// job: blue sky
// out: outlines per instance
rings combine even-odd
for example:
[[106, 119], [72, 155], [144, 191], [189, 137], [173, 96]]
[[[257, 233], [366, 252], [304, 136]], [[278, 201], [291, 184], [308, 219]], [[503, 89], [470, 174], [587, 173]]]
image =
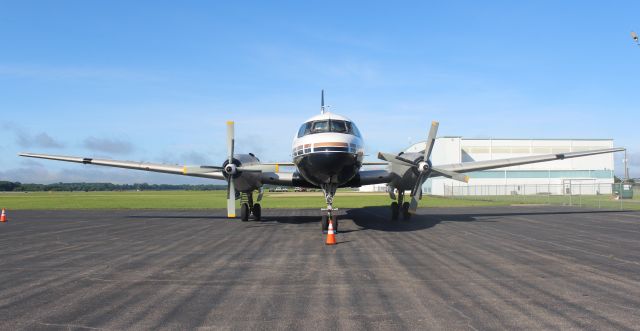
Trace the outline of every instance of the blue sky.
[[289, 161], [290, 141], [300, 123], [319, 112], [319, 91], [323, 88], [332, 111], [351, 117], [363, 132], [371, 160], [379, 150], [398, 151], [423, 138], [432, 119], [441, 121], [439, 134], [472, 137], [520, 138], [610, 138], [630, 150], [633, 176], [640, 177], [640, 145], [638, 84], [640, 75], [640, 47], [633, 45], [629, 31], [640, 30], [640, 2], [553, 1], [480, 3], [475, 1], [421, 2], [269, 2], [59, 1], [17, 1], [0, 3], [0, 179], [28, 182], [91, 181], [177, 183], [204, 181], [175, 176], [25, 159], [14, 156], [21, 151], [172, 163], [220, 164], [224, 157], [225, 121], [236, 120], [237, 152], [254, 152], [264, 161]]

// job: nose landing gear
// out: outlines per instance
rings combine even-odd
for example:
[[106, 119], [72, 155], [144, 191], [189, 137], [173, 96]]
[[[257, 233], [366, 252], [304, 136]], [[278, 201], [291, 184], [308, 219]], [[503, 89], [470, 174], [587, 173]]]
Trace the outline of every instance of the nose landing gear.
[[327, 208], [321, 210], [322, 212], [321, 227], [323, 232], [329, 231], [328, 230], [329, 219], [332, 221], [333, 228], [337, 233], [338, 227], [338, 221], [334, 212], [338, 209], [334, 209], [332, 205], [333, 200], [337, 187], [335, 184], [327, 184], [320, 187], [322, 188], [325, 198], [327, 204]]

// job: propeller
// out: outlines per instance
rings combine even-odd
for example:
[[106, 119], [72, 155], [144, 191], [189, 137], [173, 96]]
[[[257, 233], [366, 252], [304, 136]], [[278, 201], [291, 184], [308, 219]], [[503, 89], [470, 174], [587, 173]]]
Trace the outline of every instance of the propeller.
[[225, 166], [224, 170], [227, 174], [227, 213], [229, 218], [235, 218], [236, 213], [235, 204], [235, 196], [236, 196], [234, 183], [233, 179], [233, 175], [237, 173], [238, 170], [236, 166], [233, 162], [234, 148], [234, 121], [227, 121], [227, 140], [228, 162]]
[[422, 157], [415, 161], [404, 158], [399, 155], [395, 155], [388, 153], [379, 153], [377, 158], [396, 164], [411, 167], [416, 173], [418, 177], [411, 192], [411, 199], [409, 211], [414, 214], [418, 204], [418, 200], [422, 198], [422, 192], [421, 188], [425, 181], [433, 174], [464, 182], [468, 182], [468, 177], [462, 174], [455, 172], [433, 167], [430, 158], [435, 143], [439, 122], [433, 121], [427, 137], [424, 151], [422, 153]]
[[222, 172], [227, 181], [227, 218], [236, 218], [236, 190], [234, 180], [243, 172], [277, 172], [278, 164], [264, 164], [254, 163], [243, 166], [241, 162], [234, 158], [235, 145], [234, 132], [234, 121], [227, 121], [227, 157], [222, 166], [209, 165], [193, 166], [183, 166], [183, 173], [196, 174], [204, 174], [218, 172]]

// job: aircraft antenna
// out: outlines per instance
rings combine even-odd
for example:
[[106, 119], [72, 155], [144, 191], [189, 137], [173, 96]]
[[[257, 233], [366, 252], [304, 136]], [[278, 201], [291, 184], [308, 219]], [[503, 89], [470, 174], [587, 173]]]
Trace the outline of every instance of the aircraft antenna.
[[322, 88], [321, 93], [321, 114], [324, 114], [325, 112], [324, 95], [324, 91]]

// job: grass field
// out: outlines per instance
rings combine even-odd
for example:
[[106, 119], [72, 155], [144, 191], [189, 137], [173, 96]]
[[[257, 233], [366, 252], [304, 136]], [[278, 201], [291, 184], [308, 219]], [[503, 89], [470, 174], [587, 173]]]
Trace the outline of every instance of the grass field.
[[[6, 208], [10, 210], [25, 209], [37, 210], [58, 209], [193, 209], [226, 208], [226, 192], [222, 191], [152, 191], [130, 192], [41, 192], [19, 193], [0, 193], [0, 208]], [[266, 193], [261, 203], [263, 208], [321, 208], [326, 207], [322, 193], [316, 192], [295, 193], [291, 192], [275, 193]], [[383, 193], [372, 193], [346, 192], [337, 192], [333, 207], [342, 208], [354, 208], [368, 206], [384, 206], [389, 205], [391, 201], [388, 195]], [[484, 206], [507, 205], [512, 203], [500, 201], [478, 201], [453, 199], [431, 196], [422, 199], [419, 206], [445, 207]]]
[[[60, 192], [0, 193], [0, 208], [6, 208], [10, 210], [27, 209], [36, 210], [59, 209], [199, 209], [226, 208], [226, 191], [126, 191], [124, 192]], [[640, 200], [614, 200], [609, 196], [602, 195], [566, 196], [530, 195], [516, 195], [514, 196], [469, 196], [448, 198], [437, 196], [425, 196], [420, 203], [420, 207], [498, 206], [520, 204], [541, 204], [583, 206], [594, 208], [640, 210]], [[306, 192], [302, 193], [286, 192], [265, 193], [262, 203], [263, 208], [322, 208], [326, 206], [321, 192]], [[369, 206], [388, 206], [391, 201], [386, 193], [367, 193], [348, 191], [338, 191], [333, 205], [338, 208], [355, 208]]]

